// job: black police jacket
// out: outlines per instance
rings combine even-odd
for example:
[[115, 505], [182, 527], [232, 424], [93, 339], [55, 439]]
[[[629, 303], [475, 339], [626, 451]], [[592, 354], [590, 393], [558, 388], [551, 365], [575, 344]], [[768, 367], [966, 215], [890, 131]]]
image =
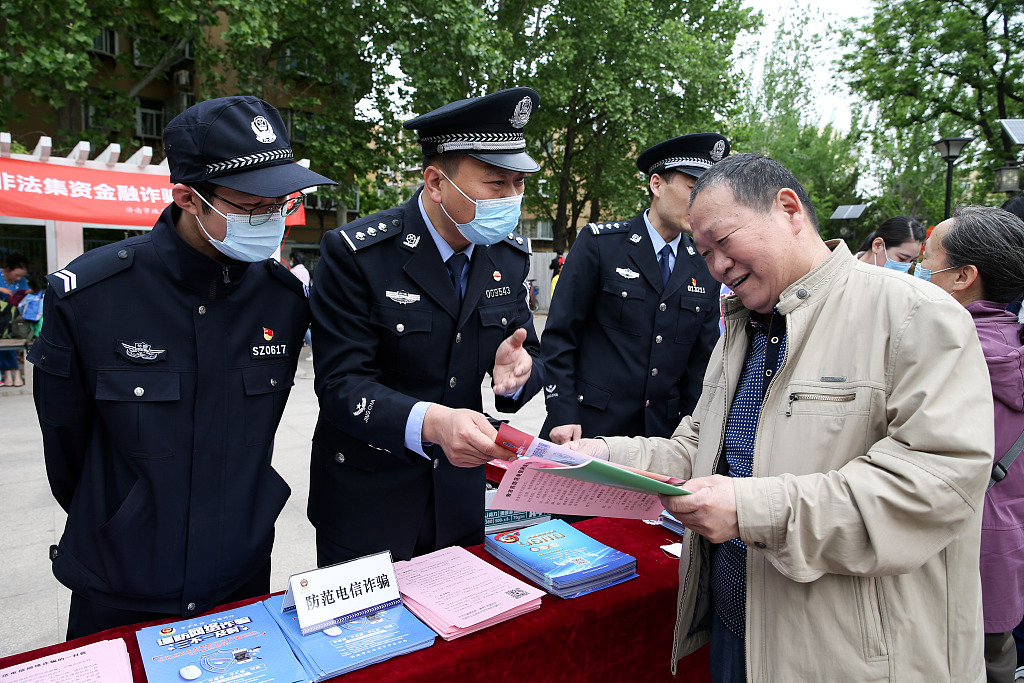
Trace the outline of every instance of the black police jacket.
[[452, 281], [419, 211], [418, 192], [406, 205], [360, 219], [326, 234], [321, 243], [321, 259], [314, 270], [311, 303], [315, 377], [320, 413], [313, 441], [308, 517], [319, 532], [357, 556], [389, 549], [395, 559], [411, 558], [423, 515], [435, 515], [437, 548], [483, 541], [484, 469], [454, 467], [436, 445], [427, 450], [430, 460], [404, 447], [406, 422], [413, 404], [422, 400], [456, 408], [482, 409], [481, 383], [492, 369], [498, 345], [518, 328], [527, 329], [525, 347], [534, 359], [531, 376], [517, 400], [497, 398], [497, 410], [512, 413], [537, 393], [543, 381], [538, 341], [523, 285], [529, 270], [529, 240], [514, 233], [496, 245], [474, 247], [461, 314]]
[[546, 373], [545, 399], [548, 414], [541, 435], [546, 438], [553, 427], [580, 423], [584, 437], [607, 435], [669, 437], [683, 416], [690, 414], [701, 392], [703, 376], [713, 348], [719, 336], [719, 285], [710, 275], [702, 257], [694, 251], [692, 240], [684, 234], [678, 247], [676, 261], [667, 286], [663, 288], [657, 260], [642, 213], [630, 222], [590, 224], [580, 232], [563, 266], [543, 334], [542, 350]]
[[269, 559], [275, 521], [291, 490], [271, 466], [273, 437], [290, 390], [309, 314], [301, 283], [276, 261], [223, 265], [187, 245], [173, 228], [180, 209], [170, 206], [150, 233], [90, 251], [48, 277], [43, 328], [28, 357], [35, 366], [34, 396], [42, 431], [47, 472], [53, 496], [68, 513], [64, 535], [51, 553], [53, 573], [64, 585], [92, 600], [118, 608], [192, 615], [214, 606], [250, 578]]

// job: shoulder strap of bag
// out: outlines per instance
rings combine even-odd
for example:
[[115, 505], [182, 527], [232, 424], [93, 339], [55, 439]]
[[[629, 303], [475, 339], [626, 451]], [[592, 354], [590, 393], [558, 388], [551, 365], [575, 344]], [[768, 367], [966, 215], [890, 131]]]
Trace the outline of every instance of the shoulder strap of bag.
[[990, 489], [998, 482], [1005, 478], [1009, 468], [1024, 449], [1024, 431], [1021, 434], [1003, 457], [999, 461], [994, 464], [990, 481], [986, 490]]

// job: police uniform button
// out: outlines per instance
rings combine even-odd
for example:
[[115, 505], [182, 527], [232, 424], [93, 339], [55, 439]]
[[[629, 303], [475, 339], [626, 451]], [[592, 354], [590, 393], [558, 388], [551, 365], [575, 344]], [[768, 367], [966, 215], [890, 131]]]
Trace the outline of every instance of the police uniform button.
[[650, 401], [649, 399], [645, 401], [645, 407], [649, 407], [650, 403]]
[[797, 297], [800, 299], [805, 299], [808, 295], [808, 293], [806, 289], [800, 288], [796, 293]]
[[397, 219], [395, 219], [391, 222], [394, 226], [398, 226], [400, 223], [401, 222]]
[[659, 310], [661, 311], [665, 311], [667, 308], [666, 304], [665, 303], [661, 303], [659, 306]]
[[344, 454], [339, 452], [335, 454], [334, 458], [337, 463], [344, 463], [345, 461], [345, 456]]
[[128, 257], [128, 253], [126, 249], [122, 249], [117, 252], [117, 256], [118, 258], [123, 260], [127, 258]]
[[140, 387], [136, 387], [134, 390], [134, 395], [138, 397], [139, 397], [143, 396], [145, 392], [144, 388]]
[[433, 462], [433, 468], [436, 469], [439, 467], [439, 459], [434, 459]]
[[695, 309], [696, 312], [700, 312], [701, 309], [700, 306], [696, 306]]
[[456, 344], [461, 343], [462, 336], [460, 331], [460, 333], [457, 333], [455, 340]]
[[663, 338], [661, 335], [657, 335], [655, 338], [655, 342], [659, 344], [662, 343], [663, 339]]
[[651, 372], [651, 376], [657, 376], [658, 372], [658, 370], [657, 368], [653, 368]]
[[624, 298], [625, 298], [628, 296], [628, 292], [626, 291], [622, 291], [621, 293], [621, 297]]
[[194, 602], [190, 602], [187, 606], [187, 611], [192, 611], [196, 609], [196, 605]]
[[198, 310], [199, 314], [201, 315], [205, 315], [207, 308], [203, 305], [201, 305]]
[[766, 548], [766, 544], [762, 542], [759, 541], [754, 544], [757, 548], [762, 549]]
[[404, 331], [405, 327], [403, 323], [398, 323], [396, 326], [396, 331], [400, 333]]
[[501, 320], [501, 324], [504, 326], [508, 324], [507, 318], [506, 317], [502, 317]]
[[582, 403], [582, 402], [584, 398], [582, 394], [577, 397], [578, 402]]
[[270, 384], [272, 387], [276, 387], [278, 384], [278, 380], [274, 378], [271, 378], [270, 383]]
[[40, 363], [41, 365], [45, 364], [46, 360], [46, 356], [45, 355], [41, 355], [40, 359]]
[[450, 388], [455, 388], [455, 387], [457, 383], [457, 379], [455, 377], [451, 377], [449, 383]]

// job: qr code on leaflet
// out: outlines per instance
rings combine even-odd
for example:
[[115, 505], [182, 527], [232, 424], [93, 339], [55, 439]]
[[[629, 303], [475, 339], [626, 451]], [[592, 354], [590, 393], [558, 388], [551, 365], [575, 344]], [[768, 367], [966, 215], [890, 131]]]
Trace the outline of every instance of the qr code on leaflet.
[[516, 587], [506, 591], [506, 594], [515, 599], [519, 599], [527, 596], [529, 594], [521, 588]]
[[590, 564], [590, 561], [584, 558], [578, 557], [568, 559], [579, 566], [586, 566]]

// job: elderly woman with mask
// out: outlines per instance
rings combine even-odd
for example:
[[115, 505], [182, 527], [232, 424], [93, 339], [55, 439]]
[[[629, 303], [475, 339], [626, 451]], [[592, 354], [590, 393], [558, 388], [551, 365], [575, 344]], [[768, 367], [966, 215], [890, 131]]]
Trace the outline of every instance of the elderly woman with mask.
[[1024, 615], [1024, 457], [1014, 459], [1007, 468], [1003, 459], [1019, 454], [1024, 443], [1024, 335], [1016, 316], [1005, 310], [1006, 304], [1024, 293], [1024, 222], [1009, 212], [993, 207], [969, 206], [957, 210], [951, 218], [937, 225], [926, 242], [924, 258], [915, 270], [915, 276], [935, 283], [968, 309], [975, 323], [991, 377], [995, 412], [995, 457], [1002, 465], [996, 465], [984, 503], [980, 562], [985, 632], [985, 658], [989, 681], [1013, 681], [1017, 657], [1011, 632]]

